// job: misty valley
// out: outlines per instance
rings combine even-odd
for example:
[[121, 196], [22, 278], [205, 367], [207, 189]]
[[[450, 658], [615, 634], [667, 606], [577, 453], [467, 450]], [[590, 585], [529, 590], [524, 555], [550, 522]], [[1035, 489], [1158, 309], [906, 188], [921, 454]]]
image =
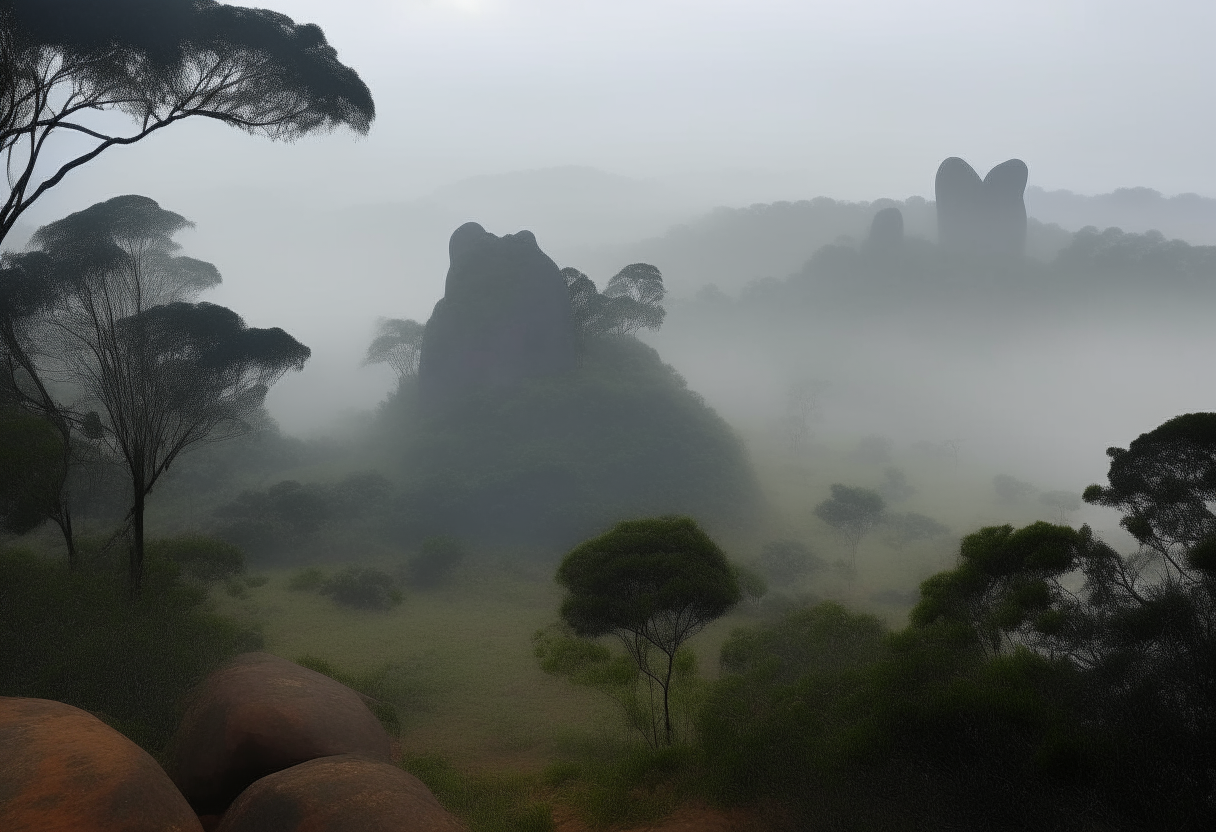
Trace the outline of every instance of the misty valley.
[[[420, 203], [285, 209], [264, 224], [239, 203], [200, 218], [170, 201], [124, 190], [76, 203], [72, 185], [109, 152], [143, 153], [150, 136], [188, 119], [283, 142], [370, 132], [378, 113], [369, 88], [313, 24], [208, 0], [0, 0], [0, 139], [9, 185], [0, 228], [0, 830], [583, 832], [587, 830], [1203, 830], [1216, 828], [1216, 409], [1210, 369], [1216, 294], [1216, 199], [1129, 187], [1096, 197], [1040, 187], [1034, 166], [1013, 158], [980, 172], [958, 155], [922, 172], [932, 198], [776, 201], [679, 213], [633, 181], [570, 165], [465, 180]], [[571, 214], [621, 215], [622, 236], [577, 239]], [[355, 287], [360, 268], [390, 260], [399, 272], [366, 304]], [[274, 303], [245, 310], [234, 282], [276, 279]], [[439, 285], [435, 263], [447, 274], [421, 314], [406, 292]], [[351, 393], [354, 378], [381, 380], [372, 402]], [[511, 212], [555, 192], [555, 211]], [[299, 330], [293, 309], [306, 309], [320, 341]]]

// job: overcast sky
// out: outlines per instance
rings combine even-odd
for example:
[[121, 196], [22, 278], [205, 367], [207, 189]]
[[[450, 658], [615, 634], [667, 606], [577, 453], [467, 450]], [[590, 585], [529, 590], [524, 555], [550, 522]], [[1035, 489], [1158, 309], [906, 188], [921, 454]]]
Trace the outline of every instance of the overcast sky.
[[[1216, 3], [1211, 0], [869, 0], [343, 0], [264, 0], [261, 4], [323, 28], [330, 42], [371, 88], [379, 115], [366, 139], [341, 132], [284, 146], [212, 123], [187, 121], [131, 148], [115, 148], [67, 179], [27, 215], [26, 230], [120, 193], [142, 193], [198, 222], [198, 232], [182, 238], [190, 254], [217, 262], [226, 283], [211, 299], [232, 306], [256, 326], [282, 325], [315, 349], [308, 370], [279, 384], [270, 401], [287, 427], [297, 428], [342, 406], [370, 407], [392, 384], [389, 375], [355, 369], [377, 315], [425, 318], [443, 290], [447, 234], [468, 218], [499, 234], [530, 227], [558, 261], [572, 244], [636, 239], [711, 206], [827, 196], [856, 200], [932, 194], [934, 171], [945, 156], [962, 155], [981, 172], [1015, 155], [1029, 163], [1031, 185], [1096, 194], [1131, 185], [1216, 196], [1215, 119], [1211, 89], [1216, 73]], [[505, 207], [446, 213], [415, 206], [362, 238], [364, 251], [344, 252], [325, 233], [337, 227], [303, 213], [362, 203], [409, 202], [470, 176], [578, 165], [645, 182], [655, 191], [625, 189], [615, 205], [598, 197], [602, 211], [530, 210], [507, 189]], [[317, 404], [310, 384], [333, 384], [325, 404]]]
[[1131, 185], [1216, 196], [1211, 85], [1216, 75], [1216, 4], [1208, 0], [917, 0], [861, 0], [846, 3], [809, 0], [333, 0], [265, 0], [260, 4], [322, 27], [343, 60], [357, 69], [373, 91], [379, 114], [370, 137], [358, 143], [341, 134], [282, 147], [209, 124], [182, 125], [138, 149], [121, 151], [83, 175], [93, 181], [139, 179], [132, 166], [183, 188], [291, 186], [345, 202], [405, 199], [470, 175], [563, 165], [586, 165], [635, 178], [670, 177], [722, 182], [720, 202], [826, 195], [852, 199], [931, 194], [933, 171], [944, 156], [963, 155], [980, 171], [1015, 155], [1030, 164], [1032, 184], [1093, 194]]

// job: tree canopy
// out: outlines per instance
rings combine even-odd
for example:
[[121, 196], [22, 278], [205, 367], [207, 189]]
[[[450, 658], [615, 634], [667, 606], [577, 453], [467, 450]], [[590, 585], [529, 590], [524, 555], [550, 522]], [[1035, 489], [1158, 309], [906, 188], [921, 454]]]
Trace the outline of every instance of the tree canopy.
[[423, 340], [426, 326], [414, 320], [392, 319], [382, 319], [377, 323], [376, 335], [366, 351], [363, 365], [386, 364], [396, 372], [399, 381], [417, 376]]
[[[344, 127], [366, 134], [376, 113], [370, 93], [353, 69], [343, 65], [317, 25], [296, 25], [289, 17], [269, 10], [223, 5], [212, 0], [0, 0], [0, 151], [8, 171], [9, 193], [0, 206], [0, 243], [24, 211], [65, 176], [115, 145], [130, 145], [178, 121], [196, 116], [217, 120], [250, 133], [290, 141], [309, 133]], [[78, 149], [48, 164], [44, 151], [52, 137], [72, 136]], [[120, 132], [108, 112], [126, 114], [134, 125]]]
[[[171, 235], [191, 224], [145, 197], [131, 195], [113, 198], [39, 229], [32, 238], [36, 250], [8, 258], [17, 265], [5, 271], [15, 275], [12, 292], [28, 300], [20, 310], [30, 312], [17, 322], [13, 313], [0, 314], [6, 353], [14, 370], [8, 393], [31, 411], [59, 424], [62, 441], [69, 445], [80, 435], [107, 446], [123, 463], [131, 479], [133, 503], [129, 517], [133, 530], [130, 571], [132, 592], [138, 593], [142, 575], [144, 498], [182, 451], [196, 443], [244, 433], [260, 415], [267, 388], [291, 369], [301, 369], [310, 351], [281, 329], [249, 329], [236, 313], [215, 304], [190, 302], [199, 292], [221, 282], [213, 265], [180, 255]], [[69, 385], [71, 400], [52, 395], [45, 379], [52, 377]]]
[[[742, 597], [736, 573], [719, 546], [689, 517], [665, 517], [621, 522], [605, 534], [582, 543], [565, 557], [555, 578], [568, 592], [559, 609], [562, 620], [579, 636], [590, 638], [611, 635], [619, 639], [644, 675], [663, 690], [665, 741], [672, 742], [669, 691], [676, 655], [683, 642], [737, 605]], [[666, 658], [665, 667], [655, 667], [651, 661], [651, 648], [657, 648]]]
[[814, 514], [841, 534], [850, 546], [854, 562], [860, 539], [882, 519], [885, 503], [879, 494], [869, 489], [850, 487], [839, 484], [831, 484], [831, 498], [818, 504], [814, 510]]
[[619, 335], [631, 335], [644, 328], [655, 330], [660, 328], [667, 314], [661, 303], [666, 293], [660, 270], [650, 264], [636, 263], [625, 267], [610, 279], [602, 295], [593, 280], [577, 269], [570, 267], [561, 269], [568, 290], [576, 329], [582, 347], [587, 339], [608, 334]]

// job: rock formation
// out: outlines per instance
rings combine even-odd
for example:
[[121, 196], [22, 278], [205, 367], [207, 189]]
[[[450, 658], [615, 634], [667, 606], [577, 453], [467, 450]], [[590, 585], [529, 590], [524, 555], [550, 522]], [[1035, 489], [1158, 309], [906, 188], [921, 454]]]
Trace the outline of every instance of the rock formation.
[[942, 162], [937, 172], [935, 184], [939, 243], [945, 250], [983, 255], [1020, 256], [1025, 250], [1027, 223], [1024, 195], [1028, 174], [1025, 163], [1017, 159], [1011, 159], [991, 169], [983, 181], [967, 162], [957, 157], [950, 157]]
[[450, 264], [443, 298], [436, 304], [424, 336], [419, 371], [419, 391], [425, 405], [432, 408], [490, 389], [513, 386], [526, 378], [572, 371], [576, 366], [575, 335], [569, 298], [562, 274], [554, 262], [541, 251], [532, 232], [524, 231], [500, 237], [487, 232], [477, 223], [466, 223], [453, 233], [449, 244]]
[[43, 832], [47, 830], [71, 830], [75, 832], [203, 832], [200, 822], [183, 796], [153, 758], [127, 738], [88, 713], [64, 703], [38, 699], [4, 697], [0, 699], [0, 829], [9, 832]]
[[866, 243], [869, 249], [878, 252], [889, 252], [897, 250], [903, 244], [904, 236], [904, 223], [903, 216], [899, 208], [894, 206], [889, 206], [878, 211], [873, 217]]
[[372, 761], [353, 755], [343, 755], [316, 759], [261, 778], [244, 791], [224, 816], [215, 832], [305, 832], [310, 829], [330, 832], [464, 832], [464, 828], [444, 809], [421, 781], [394, 765]]
[[213, 673], [195, 691], [172, 742], [167, 771], [198, 815], [220, 815], [245, 788], [260, 778], [315, 758], [352, 753], [386, 763], [390, 761], [390, 741], [382, 726], [356, 692], [328, 677], [271, 654], [245, 653]]

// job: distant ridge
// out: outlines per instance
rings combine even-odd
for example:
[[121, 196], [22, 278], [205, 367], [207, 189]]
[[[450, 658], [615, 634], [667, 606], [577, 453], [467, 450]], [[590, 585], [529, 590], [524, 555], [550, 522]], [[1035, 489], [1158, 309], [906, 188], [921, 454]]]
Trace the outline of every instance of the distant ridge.
[[1144, 187], [1119, 188], [1110, 193], [1088, 196], [1065, 190], [1047, 190], [1033, 186], [1027, 189], [1026, 201], [1029, 214], [1043, 222], [1054, 223], [1073, 232], [1089, 225], [1100, 228], [1115, 227], [1132, 232], [1159, 231], [1168, 238], [1181, 239], [1194, 245], [1216, 245], [1216, 199], [1192, 193], [1187, 193], [1168, 197], [1155, 190]]

